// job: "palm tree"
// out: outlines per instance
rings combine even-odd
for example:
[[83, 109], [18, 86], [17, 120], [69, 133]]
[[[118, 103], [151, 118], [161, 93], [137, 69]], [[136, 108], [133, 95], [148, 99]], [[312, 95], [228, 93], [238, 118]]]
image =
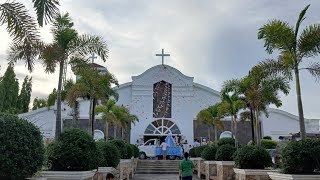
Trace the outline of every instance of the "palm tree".
[[118, 82], [112, 74], [108, 73], [103, 74], [98, 70], [92, 68], [92, 64], [78, 64], [73, 67], [77, 75], [81, 76], [81, 78], [77, 80], [76, 84], [70, 88], [67, 97], [69, 103], [72, 107], [76, 107], [77, 98], [86, 98], [90, 99], [89, 116], [89, 130], [93, 136], [92, 128], [95, 118], [94, 110], [97, 102], [94, 101], [94, 99], [103, 102], [107, 101], [111, 96], [118, 100], [118, 95], [116, 91], [111, 87], [114, 85], [118, 86]]
[[[38, 43], [35, 52], [31, 47], [31, 52], [32, 56], [37, 57], [40, 59], [44, 66], [47, 73], [53, 73], [59, 66], [59, 78], [57, 92], [57, 102], [56, 125], [56, 138], [60, 137], [61, 131], [61, 95], [62, 83], [63, 71], [65, 64], [71, 63], [71, 64], [75, 63], [73, 61], [81, 59], [82, 61], [86, 61], [86, 55], [94, 53], [100, 56], [103, 61], [106, 61], [107, 57], [108, 51], [106, 43], [102, 38], [98, 36], [88, 35], [78, 35], [77, 31], [73, 28], [73, 24], [70, 17], [68, 13], [62, 15], [58, 14], [54, 19], [51, 31], [53, 34], [54, 39], [52, 43], [48, 44]], [[26, 60], [26, 64], [27, 63], [32, 65], [27, 66], [31, 68], [34, 61], [29, 61], [24, 54], [25, 54], [25, 50], [18, 45], [14, 45], [16, 46], [11, 47], [11, 51], [9, 55], [9, 58], [12, 64], [13, 63], [19, 60]]]
[[271, 73], [275, 75], [281, 74], [288, 78], [288, 79], [292, 80], [294, 75], [295, 79], [299, 120], [300, 130], [302, 139], [306, 139], [306, 133], [304, 119], [303, 106], [302, 102], [300, 82], [299, 71], [302, 70], [308, 70], [313, 77], [320, 78], [320, 62], [309, 63], [311, 64], [307, 67], [301, 67], [301, 64], [305, 58], [306, 59], [310, 60], [316, 56], [320, 53], [320, 25], [318, 24], [309, 25], [309, 26], [302, 30], [301, 34], [299, 36], [299, 30], [301, 24], [305, 18], [305, 15], [310, 5], [308, 5], [301, 11], [297, 21], [295, 27], [290, 26], [287, 22], [279, 20], [272, 20], [267, 23], [260, 28], [258, 34], [258, 39], [264, 39], [266, 51], [270, 54], [275, 50], [280, 51], [280, 56], [276, 59], [269, 59], [264, 61], [260, 63], [260, 67]]
[[220, 120], [223, 118], [219, 113], [220, 103], [218, 103], [214, 105], [202, 110], [198, 113], [196, 118], [197, 122], [197, 123], [206, 124], [210, 126], [214, 126], [215, 136], [215, 142], [216, 144], [218, 139], [217, 136], [217, 131], [218, 129], [222, 130], [224, 127], [223, 122]]
[[[227, 93], [231, 92], [237, 95], [244, 103], [241, 105], [243, 109], [247, 108], [246, 103], [253, 109], [254, 119], [255, 120], [254, 124], [257, 144], [259, 145], [261, 137], [260, 126], [260, 118], [261, 112], [264, 112], [268, 117], [268, 113], [267, 109], [270, 104], [273, 104], [279, 107], [282, 105], [282, 101], [280, 100], [278, 95], [279, 91], [280, 91], [287, 95], [290, 89], [288, 81], [284, 77], [278, 76], [277, 77], [271, 76], [267, 76], [266, 72], [261, 72], [259, 67], [254, 67], [249, 75], [239, 80], [237, 79], [230, 80], [225, 82], [222, 89], [222, 93]], [[241, 116], [246, 116], [251, 113], [245, 111], [241, 113]], [[244, 117], [239, 117], [242, 119]]]

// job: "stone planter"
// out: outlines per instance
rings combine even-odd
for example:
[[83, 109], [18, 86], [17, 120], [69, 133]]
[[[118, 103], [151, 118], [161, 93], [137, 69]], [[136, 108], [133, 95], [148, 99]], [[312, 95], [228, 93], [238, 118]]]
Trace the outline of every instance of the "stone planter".
[[217, 175], [217, 166], [215, 162], [216, 161], [204, 161], [205, 169], [205, 176], [206, 180], [209, 180], [215, 178]]
[[93, 171], [42, 171], [41, 174], [41, 178], [44, 178], [48, 180], [93, 180], [93, 177], [97, 171], [95, 170], [91, 170]]
[[274, 180], [318, 180], [320, 179], [320, 175], [307, 175], [291, 174], [283, 174], [275, 172], [269, 172], [268, 174], [271, 179]]
[[47, 178], [38, 177], [35, 177], [31, 178], [27, 178], [27, 180], [47, 180]]
[[99, 172], [102, 176], [104, 180], [106, 179], [106, 175], [109, 173], [111, 173], [116, 177], [118, 173], [116, 169], [112, 167], [98, 167], [98, 174]]
[[120, 179], [118, 180], [130, 179], [130, 176], [133, 176], [133, 163], [132, 159], [121, 159], [119, 164], [116, 169], [119, 171], [119, 176], [116, 177]]
[[206, 172], [205, 167], [205, 163], [204, 162], [206, 161], [202, 160], [201, 159], [200, 163], [198, 177], [201, 179], [204, 175], [205, 177]]
[[201, 161], [203, 161], [203, 159], [201, 158], [190, 158], [190, 159], [193, 163], [195, 168], [193, 169], [197, 172], [197, 176], [200, 177], [200, 171], [201, 167], [200, 169]]
[[217, 169], [217, 179], [220, 180], [234, 180], [235, 178], [235, 174], [233, 169], [235, 165], [234, 161], [216, 161]]
[[268, 172], [278, 172], [277, 170], [273, 170], [257, 169], [240, 169], [234, 168], [234, 171], [236, 175], [235, 178], [237, 180], [271, 180], [268, 174]]

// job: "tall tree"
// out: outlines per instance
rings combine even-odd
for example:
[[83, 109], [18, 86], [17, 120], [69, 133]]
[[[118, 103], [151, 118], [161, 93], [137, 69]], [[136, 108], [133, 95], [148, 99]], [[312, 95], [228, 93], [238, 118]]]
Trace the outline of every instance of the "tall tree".
[[[200, 111], [197, 115], [196, 121], [198, 122], [196, 123], [206, 124], [210, 126], [210, 127], [212, 126], [214, 127], [215, 139], [215, 143], [217, 142], [218, 138], [217, 131], [218, 129], [222, 130], [224, 127], [223, 122], [220, 120], [224, 117], [219, 113], [220, 103], [216, 103], [216, 104]], [[209, 134], [210, 136], [210, 133]]]
[[35, 110], [40, 108], [48, 106], [47, 105], [47, 100], [43, 98], [40, 98], [36, 97], [33, 101], [33, 105], [32, 110]]
[[0, 89], [0, 111], [2, 112], [13, 113], [17, 113], [17, 106], [19, 90], [19, 84], [15, 74], [13, 68], [10, 64], [1, 80]]
[[[86, 61], [86, 55], [94, 53], [101, 57], [102, 61], [106, 61], [107, 57], [108, 51], [106, 43], [102, 38], [98, 36], [88, 35], [78, 35], [77, 31], [73, 27], [73, 23], [68, 13], [65, 14], [59, 14], [53, 19], [53, 23], [51, 31], [53, 35], [53, 42], [49, 44], [40, 43], [37, 47], [35, 52], [31, 52], [35, 55], [39, 54], [39, 58], [43, 63], [46, 72], [51, 73], [55, 72], [58, 65], [59, 75], [58, 85], [57, 92], [57, 102], [56, 125], [56, 130], [55, 134], [57, 139], [61, 133], [61, 97], [63, 70], [65, 65], [70, 62], [76, 57]], [[24, 50], [18, 46], [13, 46], [10, 53], [9, 58], [13, 63], [19, 60], [26, 60], [26, 64], [31, 64], [35, 62], [29, 61], [24, 55]]]
[[266, 51], [270, 54], [275, 50], [281, 51], [278, 59], [269, 59], [260, 63], [260, 67], [275, 75], [281, 74], [286, 76], [288, 79], [292, 80], [294, 75], [295, 80], [297, 100], [299, 119], [300, 131], [302, 139], [306, 139], [306, 134], [303, 109], [301, 88], [300, 85], [300, 70], [308, 70], [313, 77], [320, 78], [320, 62], [310, 62], [308, 67], [301, 67], [304, 60], [309, 61], [320, 54], [320, 24], [313, 24], [308, 26], [299, 33], [300, 27], [305, 17], [305, 15], [310, 5], [307, 5], [300, 13], [295, 27], [290, 26], [288, 22], [277, 20], [271, 20], [260, 28], [258, 34], [258, 39], [264, 39]]
[[32, 87], [32, 77], [30, 78], [27, 77], [29, 76], [26, 76], [22, 85], [22, 87], [18, 98], [17, 107], [19, 113], [24, 113], [29, 111], [29, 106], [31, 97]]

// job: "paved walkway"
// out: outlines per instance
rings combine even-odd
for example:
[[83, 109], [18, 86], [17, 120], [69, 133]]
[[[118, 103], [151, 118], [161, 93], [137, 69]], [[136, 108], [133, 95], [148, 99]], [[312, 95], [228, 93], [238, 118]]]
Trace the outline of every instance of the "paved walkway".
[[[131, 180], [179, 180], [179, 176], [177, 175], [172, 175], [156, 174], [138, 174]], [[194, 176], [193, 179], [194, 180], [200, 180]]]

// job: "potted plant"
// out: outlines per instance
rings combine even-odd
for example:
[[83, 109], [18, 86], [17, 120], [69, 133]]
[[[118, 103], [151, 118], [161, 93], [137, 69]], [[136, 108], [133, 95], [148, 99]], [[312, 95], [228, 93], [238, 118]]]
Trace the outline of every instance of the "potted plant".
[[320, 171], [319, 173], [320, 165], [320, 140], [310, 139], [298, 141], [293, 141], [287, 144], [282, 153], [282, 173], [268, 173], [272, 180], [281, 180], [285, 179], [298, 180], [316, 180], [320, 179]]
[[206, 180], [210, 180], [211, 178], [212, 177], [217, 175], [217, 168], [215, 162], [215, 157], [218, 147], [214, 145], [209, 145], [202, 151], [201, 156], [203, 160], [204, 158], [203, 164], [201, 164], [200, 171], [200, 178], [202, 173], [203, 175], [204, 173]]
[[236, 149], [233, 145], [229, 144], [224, 144], [217, 149], [216, 156], [215, 156], [217, 168], [217, 175], [218, 179], [225, 180], [226, 180], [230, 177], [234, 177], [234, 173], [233, 169], [235, 164], [233, 160], [233, 156], [236, 151]]
[[267, 172], [273, 171], [275, 170], [265, 169], [267, 167], [271, 167], [272, 165], [272, 161], [270, 156], [266, 149], [263, 148], [258, 146], [250, 145], [246, 145], [248, 146], [244, 146], [236, 151], [234, 156], [235, 164], [237, 168], [233, 168], [236, 175], [236, 180], [249, 179], [269, 179]]

